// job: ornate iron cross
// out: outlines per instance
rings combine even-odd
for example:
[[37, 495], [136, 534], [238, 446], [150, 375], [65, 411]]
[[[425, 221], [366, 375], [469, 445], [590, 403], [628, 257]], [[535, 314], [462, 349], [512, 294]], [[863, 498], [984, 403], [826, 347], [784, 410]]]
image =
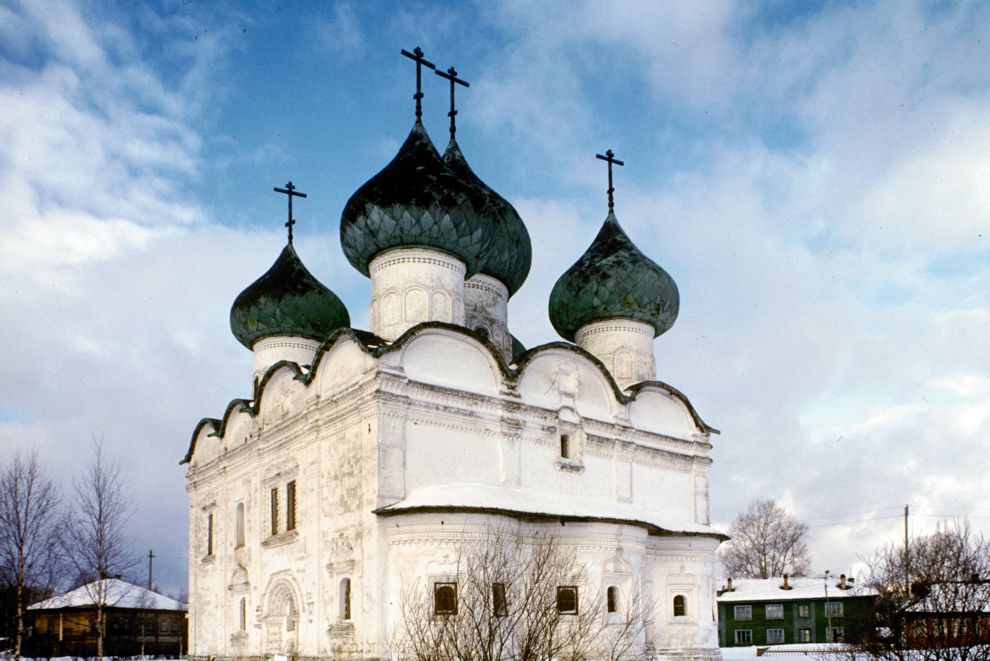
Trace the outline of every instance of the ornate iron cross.
[[604, 155], [596, 154], [596, 158], [607, 161], [608, 165], [608, 188], [607, 192], [608, 196], [608, 208], [610, 213], [614, 212], [614, 202], [613, 171], [612, 164], [623, 166], [625, 163], [614, 158], [614, 152], [609, 148]]
[[455, 84], [459, 84], [466, 87], [471, 87], [468, 82], [457, 77], [457, 72], [454, 67], [450, 67], [446, 72], [435, 70], [435, 74], [440, 76], [450, 81], [450, 111], [447, 113], [450, 118], [450, 133], [451, 139], [454, 139], [456, 131], [455, 117], [457, 113], [455, 106]]
[[284, 226], [288, 228], [288, 243], [292, 245], [293, 239], [293, 226], [296, 222], [293, 217], [292, 207], [293, 203], [292, 201], [293, 197], [307, 198], [307, 194], [296, 192], [293, 182], [289, 181], [284, 188], [274, 187], [273, 191], [288, 195], [288, 219]]
[[421, 48], [417, 46], [411, 53], [403, 49], [400, 53], [416, 62], [416, 86], [417, 90], [414, 96], [416, 103], [416, 118], [420, 119], [422, 115], [422, 106], [421, 101], [423, 97], [422, 89], [421, 68], [424, 65], [434, 70], [436, 69], [434, 64], [424, 59], [424, 54]]

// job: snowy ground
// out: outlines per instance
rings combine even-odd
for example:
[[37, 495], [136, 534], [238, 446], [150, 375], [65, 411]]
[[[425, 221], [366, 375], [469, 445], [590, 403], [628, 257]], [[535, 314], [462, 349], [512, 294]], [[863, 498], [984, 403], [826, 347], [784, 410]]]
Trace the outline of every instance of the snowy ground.
[[808, 661], [813, 658], [834, 660], [843, 659], [865, 659], [870, 658], [865, 654], [853, 654], [849, 647], [841, 644], [793, 644], [789, 645], [757, 646], [721, 648], [723, 658], [728, 660], [737, 659], [748, 659], [760, 656], [768, 661]]

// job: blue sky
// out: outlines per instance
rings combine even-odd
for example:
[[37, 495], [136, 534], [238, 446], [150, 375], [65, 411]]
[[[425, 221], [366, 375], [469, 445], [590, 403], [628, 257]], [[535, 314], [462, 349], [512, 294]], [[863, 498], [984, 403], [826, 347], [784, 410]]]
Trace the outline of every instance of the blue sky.
[[[357, 327], [367, 327], [368, 281], [348, 265], [339, 247], [338, 219], [348, 196], [389, 161], [413, 123], [414, 66], [398, 52], [419, 45], [439, 68], [454, 66], [472, 87], [458, 90], [458, 139], [475, 172], [519, 209], [534, 241], [534, 270], [510, 306], [510, 329], [528, 346], [556, 339], [545, 308], [553, 281], [588, 247], [605, 215], [606, 172], [594, 155], [610, 148], [627, 164], [616, 172], [616, 211], [631, 238], [676, 279], [683, 299], [679, 321], [655, 343], [659, 378], [687, 393], [705, 420], [724, 432], [713, 440], [712, 520], [723, 527], [753, 498], [774, 497], [810, 524], [814, 571], [840, 571], [899, 535], [899, 511], [910, 502], [914, 531], [930, 530], [940, 518], [967, 516], [980, 531], [990, 528], [990, 470], [990, 69], [990, 6], [985, 3], [480, 2], [476, 3], [103, 3], [0, 0], [0, 310], [0, 444], [5, 448], [37, 448], [63, 483], [86, 460], [91, 438], [99, 436], [128, 471], [136, 509], [130, 523], [136, 553], [156, 549], [161, 587], [174, 591], [184, 582], [186, 504], [181, 459], [197, 419], [221, 414], [229, 399], [250, 394], [251, 357], [230, 334], [227, 314], [237, 293], [267, 269], [284, 244], [285, 199], [270, 190], [291, 180], [310, 197], [296, 204], [296, 247], [309, 269], [343, 298]], [[431, 73], [424, 82], [424, 121], [438, 147], [447, 144], [447, 85]]]

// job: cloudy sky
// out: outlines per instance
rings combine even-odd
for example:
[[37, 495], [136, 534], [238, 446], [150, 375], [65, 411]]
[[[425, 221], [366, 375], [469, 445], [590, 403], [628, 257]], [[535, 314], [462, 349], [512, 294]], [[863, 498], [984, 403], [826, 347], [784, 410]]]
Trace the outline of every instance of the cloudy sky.
[[[939, 519], [968, 517], [974, 528], [990, 531], [990, 72], [990, 3], [832, 2], [634, 2], [320, 3], [0, 1], [0, 454], [35, 447], [60, 482], [69, 484], [99, 438], [124, 467], [135, 510], [129, 524], [136, 555], [155, 549], [157, 584], [173, 592], [185, 582], [186, 506], [182, 458], [197, 420], [220, 415], [230, 398], [250, 395], [251, 356], [229, 333], [228, 310], [237, 293], [267, 269], [284, 245], [285, 200], [271, 190], [291, 179], [309, 198], [296, 204], [296, 248], [312, 272], [345, 300], [355, 326], [367, 327], [369, 282], [346, 263], [338, 239], [339, 215], [349, 195], [390, 160], [413, 123], [414, 66], [398, 52], [418, 46], [441, 68], [454, 67], [472, 86], [458, 93], [458, 140], [476, 172], [518, 208], [534, 241], [534, 270], [510, 306], [510, 327], [528, 347], [556, 339], [545, 309], [552, 283], [587, 247], [605, 216], [606, 169], [594, 156], [610, 147], [627, 165], [616, 172], [616, 213], [634, 242], [676, 278], [682, 309], [674, 328], [655, 342], [659, 378], [685, 392], [707, 422], [723, 431], [713, 442], [712, 516], [724, 528], [752, 498], [774, 498], [810, 525], [814, 572], [846, 570], [880, 544], [899, 539], [902, 507], [911, 504], [913, 532], [927, 532]], [[446, 82], [431, 74], [425, 81], [424, 120], [437, 145], [446, 144]]]

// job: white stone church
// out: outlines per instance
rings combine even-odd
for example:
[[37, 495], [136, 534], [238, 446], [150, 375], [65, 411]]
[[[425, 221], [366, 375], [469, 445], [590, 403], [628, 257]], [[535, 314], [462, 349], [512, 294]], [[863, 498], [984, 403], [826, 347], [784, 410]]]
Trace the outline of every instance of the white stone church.
[[576, 557], [584, 571], [557, 599], [557, 608], [588, 607], [594, 594], [610, 595], [601, 617], [623, 600], [644, 599], [652, 608], [629, 611], [646, 619], [634, 653], [637, 658], [719, 658], [714, 580], [715, 550], [725, 536], [709, 527], [710, 428], [680, 391], [656, 379], [652, 341], [672, 326], [679, 307], [678, 289], [669, 275], [637, 249], [622, 230], [613, 211], [611, 182], [607, 218], [586, 252], [556, 283], [549, 302], [550, 319], [563, 340], [525, 350], [510, 333], [507, 302], [526, 280], [532, 256], [528, 232], [514, 208], [473, 174], [453, 137], [441, 156], [421, 124], [418, 92], [416, 122], [395, 158], [350, 197], [340, 219], [341, 244], [348, 261], [371, 279], [370, 331], [352, 329], [342, 300], [308, 273], [290, 239], [271, 269], [238, 296], [230, 313], [232, 332], [254, 355], [253, 395], [232, 401], [219, 419], [204, 418], [196, 427], [187, 453], [189, 509], [189, 653], [195, 659], [329, 658], [384, 659], [399, 656], [390, 644], [401, 621], [401, 598], [411, 585], [436, 586], [437, 618], [453, 606], [458, 548], [496, 528], [531, 537], [550, 534]]

